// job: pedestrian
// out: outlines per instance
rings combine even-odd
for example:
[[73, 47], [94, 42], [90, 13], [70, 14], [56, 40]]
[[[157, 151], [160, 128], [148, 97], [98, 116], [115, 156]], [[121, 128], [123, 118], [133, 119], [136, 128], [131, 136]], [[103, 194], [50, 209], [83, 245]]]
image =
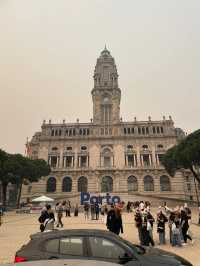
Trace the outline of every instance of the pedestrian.
[[121, 212], [121, 208], [120, 208], [117, 206], [114, 207], [112, 204], [111, 210], [108, 212], [107, 219], [107, 226], [108, 230], [118, 235], [121, 233], [119, 232], [123, 233], [123, 226]]
[[106, 225], [109, 231], [113, 232], [114, 225], [115, 219], [115, 213], [114, 206], [115, 205], [111, 204], [111, 207], [107, 214], [107, 218]]
[[62, 203], [59, 203], [58, 207], [57, 208], [57, 226], [58, 228], [61, 224], [61, 227], [63, 227], [62, 219], [63, 215], [63, 207]]
[[55, 217], [53, 212], [51, 208], [50, 208], [48, 212], [49, 213], [49, 217], [44, 221], [44, 231], [52, 230], [54, 229]]
[[84, 206], [84, 213], [85, 219], [89, 219], [89, 209], [90, 207], [88, 203], [85, 203]]
[[91, 216], [91, 220], [94, 220], [95, 218], [95, 205], [92, 203], [90, 206]]
[[66, 203], [65, 207], [66, 211], [66, 217], [71, 217], [71, 202], [68, 200]]
[[79, 210], [78, 205], [77, 203], [74, 210], [74, 216], [77, 217], [78, 215]]
[[[143, 246], [149, 246], [150, 241], [152, 240], [150, 236], [149, 232], [151, 229], [151, 225], [147, 218], [147, 214], [148, 214], [146, 209], [142, 209], [141, 212], [142, 222], [141, 235], [142, 241], [141, 241]], [[154, 241], [153, 243], [150, 244], [154, 245]]]
[[99, 220], [99, 214], [100, 210], [98, 202], [96, 202], [94, 206], [95, 210], [95, 216], [96, 220]]
[[[155, 244], [153, 238], [153, 225], [155, 221], [154, 217], [153, 216], [150, 211], [150, 205], [148, 204], [146, 209], [147, 213], [147, 231], [149, 239], [149, 244], [150, 242], [153, 247]], [[147, 203], [149, 203], [148, 201]]]
[[168, 211], [170, 210], [167, 210], [169, 214], [168, 224], [169, 228], [169, 235], [171, 245], [172, 243], [172, 224], [174, 223], [175, 219], [175, 212], [172, 210]]
[[141, 213], [139, 207], [137, 207], [135, 213], [135, 224], [138, 230], [138, 234], [140, 245], [142, 245], [142, 220]]
[[44, 206], [41, 212], [41, 214], [39, 218], [38, 219], [38, 220], [40, 224], [40, 231], [43, 232], [44, 232], [46, 224], [45, 225], [45, 221], [49, 219], [50, 218], [49, 214], [51, 209], [51, 206], [49, 205], [45, 205], [47, 206]]
[[165, 224], [168, 220], [166, 216], [162, 210], [162, 208], [160, 205], [157, 215], [157, 231], [159, 235], [159, 244], [162, 245], [166, 243], [165, 238]]
[[182, 246], [181, 239], [181, 222], [179, 208], [176, 208], [174, 213], [175, 217], [174, 215], [174, 222], [173, 220], [171, 228], [172, 234], [172, 246], [177, 246], [181, 247]]
[[127, 213], [129, 213], [131, 209], [131, 203], [128, 201], [126, 208], [127, 208]]
[[182, 208], [181, 211], [181, 226], [183, 238], [184, 242], [183, 245], [186, 245], [187, 241], [187, 239], [191, 240], [192, 242], [192, 239], [190, 235], [188, 234], [189, 226], [189, 216], [188, 216], [186, 211], [188, 211], [184, 208]]

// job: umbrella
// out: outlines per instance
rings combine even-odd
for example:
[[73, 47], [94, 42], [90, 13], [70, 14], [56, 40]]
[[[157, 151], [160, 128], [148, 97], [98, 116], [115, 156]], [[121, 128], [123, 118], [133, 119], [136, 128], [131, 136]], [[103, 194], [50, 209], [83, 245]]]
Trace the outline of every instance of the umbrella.
[[44, 195], [42, 196], [41, 196], [32, 200], [32, 202], [53, 202], [54, 200], [54, 199], [47, 197]]

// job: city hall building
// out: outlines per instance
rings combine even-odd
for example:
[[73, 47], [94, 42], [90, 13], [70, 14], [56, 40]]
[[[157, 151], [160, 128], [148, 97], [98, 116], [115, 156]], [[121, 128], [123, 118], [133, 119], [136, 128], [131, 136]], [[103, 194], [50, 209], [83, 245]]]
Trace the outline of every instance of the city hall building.
[[[96, 64], [93, 77], [94, 81], [94, 86], [91, 92], [93, 108], [93, 119], [86, 123], [83, 123], [78, 120], [74, 123], [66, 123], [65, 119], [61, 124], [54, 124], [51, 120], [43, 122], [40, 132], [36, 132], [29, 144], [29, 154], [31, 158], [41, 158], [47, 161], [51, 167], [51, 171], [50, 175], [42, 178], [39, 182], [26, 185], [23, 186], [22, 199], [31, 198], [43, 194], [58, 199], [68, 198], [72, 199], [79, 196], [80, 192], [90, 192], [96, 194], [109, 192], [120, 195], [125, 198], [129, 196], [154, 196], [164, 198], [189, 199], [192, 201], [194, 193], [191, 178], [186, 173], [181, 171], [176, 173], [174, 177], [169, 176], [162, 165], [161, 160], [166, 151], [177, 143], [184, 135], [183, 131], [175, 126], [171, 117], [168, 118], [164, 117], [158, 121], [153, 121], [150, 116], [146, 121], [138, 121], [135, 116], [132, 121], [126, 122], [121, 119], [120, 114], [120, 104], [122, 92], [118, 84], [118, 74], [115, 62], [109, 51], [105, 48], [101, 53]], [[192, 187], [189, 189], [188, 183]]]

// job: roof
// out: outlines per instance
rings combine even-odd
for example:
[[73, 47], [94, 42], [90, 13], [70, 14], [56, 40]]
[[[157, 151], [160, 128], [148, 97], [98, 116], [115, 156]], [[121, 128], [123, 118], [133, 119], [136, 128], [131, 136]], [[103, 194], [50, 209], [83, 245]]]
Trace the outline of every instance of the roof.
[[55, 230], [43, 232], [41, 234], [41, 232], [34, 234], [30, 236], [31, 239], [44, 238], [59, 237], [65, 236], [68, 235], [73, 235], [71, 234], [78, 235], [101, 235], [107, 236], [118, 237], [117, 235], [111, 232], [106, 230], [96, 229], [73, 229], [59, 230], [55, 229]]

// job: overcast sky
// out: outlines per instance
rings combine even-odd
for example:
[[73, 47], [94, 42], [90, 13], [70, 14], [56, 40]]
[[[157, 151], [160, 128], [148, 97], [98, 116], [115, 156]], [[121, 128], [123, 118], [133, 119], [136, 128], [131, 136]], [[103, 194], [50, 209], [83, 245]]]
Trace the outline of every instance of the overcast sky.
[[119, 75], [119, 84], [122, 92], [121, 113], [123, 120], [133, 120], [134, 116], [139, 120], [146, 120], [149, 115], [155, 120], [162, 119], [163, 115], [172, 115], [176, 126], [190, 132], [200, 127], [200, 0], [176, 0], [78, 0], [0, 0], [0, 143], [0, 147], [9, 152], [19, 152], [24, 153], [24, 146], [27, 137], [31, 138], [34, 133], [40, 130], [43, 119], [47, 120], [51, 118], [53, 122], [62, 122], [62, 118], [72, 122], [79, 118], [81, 122], [88, 122], [92, 115], [92, 106], [91, 91], [93, 87], [93, 73], [97, 58], [104, 47], [105, 43], [116, 61]]

